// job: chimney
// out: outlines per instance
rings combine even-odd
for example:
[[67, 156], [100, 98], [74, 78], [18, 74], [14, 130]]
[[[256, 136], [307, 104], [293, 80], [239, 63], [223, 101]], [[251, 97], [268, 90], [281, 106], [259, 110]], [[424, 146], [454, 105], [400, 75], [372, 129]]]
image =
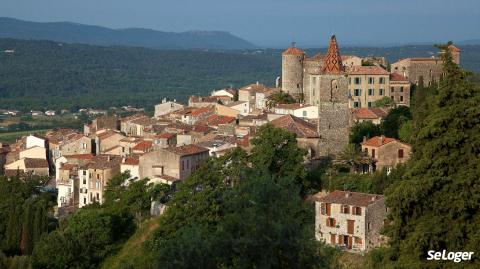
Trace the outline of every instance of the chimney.
[[382, 135], [380, 137], [380, 144], [383, 145], [385, 137], [386, 136]]
[[367, 137], [365, 136], [363, 136], [363, 142], [366, 142], [367, 141]]
[[345, 193], [345, 198], [349, 198], [351, 195], [352, 194], [348, 191], [346, 192]]

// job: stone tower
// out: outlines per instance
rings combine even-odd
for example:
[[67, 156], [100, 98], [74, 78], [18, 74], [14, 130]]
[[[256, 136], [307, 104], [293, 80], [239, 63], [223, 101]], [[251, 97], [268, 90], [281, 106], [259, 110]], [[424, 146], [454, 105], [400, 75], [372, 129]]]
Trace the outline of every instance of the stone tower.
[[341, 58], [336, 38], [333, 34], [330, 40], [328, 51], [324, 59], [322, 74], [318, 76], [319, 82], [319, 90], [317, 98], [319, 109], [319, 121], [318, 125], [321, 142], [320, 140], [321, 155], [335, 155], [344, 149], [349, 140], [350, 112], [348, 105], [348, 81]]
[[298, 100], [303, 98], [303, 78], [304, 74], [303, 70], [304, 68], [305, 52], [295, 47], [295, 43], [291, 43], [293, 45], [282, 53], [282, 91], [288, 93]]

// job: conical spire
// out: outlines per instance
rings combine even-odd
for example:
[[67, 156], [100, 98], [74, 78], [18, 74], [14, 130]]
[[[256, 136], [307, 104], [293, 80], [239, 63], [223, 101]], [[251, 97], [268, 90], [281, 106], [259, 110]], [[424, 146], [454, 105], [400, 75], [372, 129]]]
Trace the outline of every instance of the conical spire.
[[338, 74], [344, 71], [344, 66], [343, 66], [338, 46], [337, 41], [335, 35], [332, 35], [330, 41], [329, 46], [324, 62], [323, 72], [330, 74]]

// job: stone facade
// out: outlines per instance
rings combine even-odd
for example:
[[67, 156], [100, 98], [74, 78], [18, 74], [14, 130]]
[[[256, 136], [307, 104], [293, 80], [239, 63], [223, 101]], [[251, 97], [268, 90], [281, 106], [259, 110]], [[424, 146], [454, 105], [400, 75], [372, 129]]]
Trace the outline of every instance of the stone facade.
[[403, 143], [395, 139], [382, 136], [378, 136], [365, 140], [361, 143], [362, 149], [367, 155], [375, 160], [375, 168], [379, 170], [384, 169], [390, 169], [394, 167], [398, 164], [407, 162], [410, 157], [411, 153], [411, 146], [405, 143]]
[[380, 195], [342, 191], [335, 191], [328, 194], [318, 193], [312, 197], [315, 202], [315, 235], [316, 239], [332, 246], [338, 246], [348, 251], [359, 252], [364, 252], [380, 246], [384, 243], [385, 239], [380, 233], [387, 215], [384, 196]]

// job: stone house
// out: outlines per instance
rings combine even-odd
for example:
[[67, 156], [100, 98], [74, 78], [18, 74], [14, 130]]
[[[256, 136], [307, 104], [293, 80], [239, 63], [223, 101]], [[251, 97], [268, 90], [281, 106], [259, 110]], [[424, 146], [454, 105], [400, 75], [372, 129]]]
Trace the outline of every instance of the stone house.
[[163, 98], [162, 103], [155, 105], [155, 108], [154, 117], [157, 118], [161, 117], [170, 113], [176, 111], [180, 110], [184, 108], [184, 105], [177, 103], [174, 99], [173, 103], [172, 101], [166, 101], [166, 99], [164, 99]]
[[237, 111], [240, 115], [244, 115], [244, 116], [249, 114], [251, 109], [250, 108], [250, 103], [246, 101], [237, 101], [227, 104], [226, 106]]
[[156, 135], [153, 140], [155, 149], [162, 148], [175, 147], [177, 143], [177, 134], [175, 133], [161, 133], [163, 134]]
[[380, 234], [382, 228], [387, 215], [387, 210], [384, 196], [380, 195], [337, 190], [328, 194], [320, 193], [315, 194], [312, 199], [315, 203], [315, 236], [317, 240], [322, 241], [326, 244], [343, 248], [345, 250], [355, 252], [364, 252], [380, 246], [385, 242], [385, 237]]
[[278, 88], [265, 88], [261, 90], [260, 90], [255, 93], [255, 108], [259, 110], [264, 110], [268, 108], [268, 104], [270, 96], [275, 93], [280, 91], [282, 89]]
[[250, 102], [249, 103], [249, 113], [251, 113], [255, 108], [256, 110], [256, 93], [259, 92], [263, 92], [267, 87], [264, 85], [258, 82], [255, 84], [251, 84], [243, 87], [239, 89], [238, 94], [238, 101]]
[[320, 136], [317, 130], [317, 126], [302, 119], [289, 114], [271, 121], [271, 124], [276, 127], [284, 129], [295, 134], [298, 146], [306, 150], [308, 158], [314, 158], [319, 157], [320, 147]]
[[96, 153], [99, 154], [113, 153], [116, 155], [121, 155], [121, 148], [120, 143], [125, 137], [125, 136], [118, 132], [116, 132], [112, 130], [104, 130], [101, 132], [96, 134], [95, 142], [96, 148]]
[[143, 155], [139, 158], [139, 172], [140, 178], [149, 178], [150, 182], [172, 184], [179, 180], [183, 180], [196, 170], [197, 170], [203, 160], [209, 157], [209, 150], [205, 148], [192, 144], [178, 147], [172, 147], [150, 152]]
[[84, 206], [96, 202], [103, 203], [104, 199], [103, 196], [105, 188], [111, 178], [120, 173], [120, 165], [122, 161], [122, 157], [114, 155], [105, 155], [98, 155], [92, 158], [89, 163], [83, 166], [78, 169], [79, 179], [79, 206], [80, 208]]
[[35, 147], [28, 148], [23, 150], [19, 152], [19, 159], [25, 158], [40, 159], [47, 159], [47, 152], [46, 148], [37, 146], [33, 146]]
[[137, 132], [137, 128], [135, 124], [131, 123], [135, 120], [143, 118], [149, 118], [143, 114], [135, 114], [130, 116], [122, 118], [120, 121], [120, 131], [127, 135], [132, 135]]
[[352, 116], [352, 120], [357, 123], [361, 123], [366, 121], [370, 121], [374, 124], [380, 124], [382, 119], [388, 114], [388, 109], [378, 107], [374, 107], [372, 108], [359, 108], [351, 109]]
[[390, 75], [388, 71], [378, 66], [357, 66], [352, 68], [348, 71], [349, 91], [350, 95], [349, 106], [351, 108], [367, 107], [369, 108], [373, 106], [375, 101], [379, 100], [388, 95], [388, 91], [390, 82]]
[[122, 173], [126, 173], [124, 172], [128, 171], [130, 175], [130, 179], [140, 179], [139, 170], [139, 160], [140, 154], [133, 154], [126, 157], [124, 158], [122, 162], [120, 168], [120, 172]]
[[396, 73], [392, 73], [391, 75], [390, 73], [390, 92], [389, 96], [397, 105], [410, 106], [410, 96], [411, 84], [409, 80], [401, 75]]
[[[423, 77], [424, 85], [426, 86], [430, 85], [434, 81], [438, 82], [443, 72], [443, 63], [440, 57], [431, 56], [433, 57], [417, 58], [408, 58], [402, 59], [396, 62], [391, 64], [391, 71], [395, 73], [399, 74], [408, 79], [412, 83], [416, 84], [420, 81], [420, 77]], [[450, 44], [449, 49], [452, 55], [454, 64], [460, 64], [460, 49]]]
[[237, 94], [237, 93], [236, 89], [230, 88], [226, 88], [221, 90], [213, 91], [211, 92], [211, 96], [226, 96], [230, 97], [233, 101], [235, 101], [234, 99]]
[[386, 137], [382, 136], [376, 136], [369, 139], [364, 138], [364, 140], [361, 144], [362, 151], [364, 152], [375, 161], [374, 167], [371, 168], [372, 171], [386, 169], [388, 173], [391, 168], [395, 167], [398, 164], [407, 162], [409, 160], [411, 153], [411, 146], [396, 139]]
[[79, 199], [79, 193], [78, 170], [78, 164], [64, 163], [57, 169], [59, 172], [56, 177], [56, 186], [58, 191], [57, 198], [57, 207], [78, 207]]
[[[240, 111], [225, 105], [217, 104], [215, 108], [215, 113], [218, 115], [223, 116], [227, 116], [237, 118], [239, 118], [240, 112]], [[246, 104], [248, 103], [246, 102], [245, 102]]]
[[86, 136], [90, 136], [90, 135], [95, 133], [98, 131], [103, 129], [118, 130], [120, 129], [120, 122], [118, 117], [116, 116], [110, 116], [104, 115], [93, 119], [91, 124], [84, 125], [84, 133]]
[[294, 103], [290, 104], [278, 104], [278, 105], [274, 107], [274, 110], [275, 114], [284, 115], [285, 115], [289, 114], [299, 118], [316, 119], [318, 119], [319, 115], [319, 113], [318, 106], [308, 105], [310, 104], [298, 103]]
[[49, 166], [48, 162], [46, 158], [21, 158], [21, 159], [5, 165], [5, 174], [8, 176], [14, 176], [18, 174], [26, 174], [40, 176], [49, 176]]

